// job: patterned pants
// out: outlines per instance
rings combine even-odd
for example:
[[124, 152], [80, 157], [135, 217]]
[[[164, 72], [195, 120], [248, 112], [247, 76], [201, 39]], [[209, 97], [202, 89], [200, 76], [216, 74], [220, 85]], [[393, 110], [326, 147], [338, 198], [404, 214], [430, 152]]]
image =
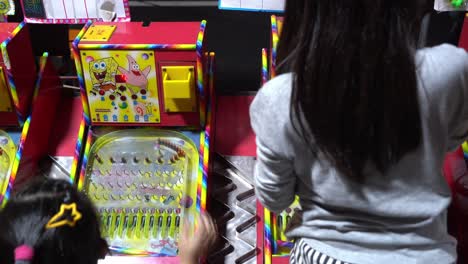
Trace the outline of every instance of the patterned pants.
[[293, 264], [351, 264], [349, 263], [343, 262], [335, 259], [320, 252], [315, 250], [307, 244], [304, 240], [300, 239], [295, 244], [290, 257], [290, 263]]

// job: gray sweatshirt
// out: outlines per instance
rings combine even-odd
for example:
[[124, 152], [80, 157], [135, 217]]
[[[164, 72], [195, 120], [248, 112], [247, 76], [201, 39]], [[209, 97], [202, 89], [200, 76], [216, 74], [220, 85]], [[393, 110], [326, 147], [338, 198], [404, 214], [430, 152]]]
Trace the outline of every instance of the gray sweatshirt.
[[292, 87], [292, 74], [284, 74], [270, 81], [260, 90], [250, 108], [252, 126], [257, 136], [257, 164], [255, 172], [256, 194], [261, 203], [273, 212], [285, 210], [293, 201], [296, 194], [300, 197], [301, 213], [296, 215], [287, 235], [292, 238], [303, 238], [313, 248], [339, 260], [358, 264], [443, 263], [454, 263], [456, 259], [456, 240], [447, 233], [447, 208], [452, 200], [450, 190], [442, 174], [444, 155], [462, 144], [468, 135], [468, 72], [468, 54], [463, 50], [447, 44], [437, 47], [419, 50], [416, 56], [420, 110], [422, 122], [422, 143], [415, 151], [408, 153], [384, 175], [378, 172], [372, 164], [367, 165], [364, 172], [368, 179], [365, 185], [357, 184], [341, 174], [320, 154], [314, 159], [304, 141], [293, 129], [290, 118], [290, 99]]

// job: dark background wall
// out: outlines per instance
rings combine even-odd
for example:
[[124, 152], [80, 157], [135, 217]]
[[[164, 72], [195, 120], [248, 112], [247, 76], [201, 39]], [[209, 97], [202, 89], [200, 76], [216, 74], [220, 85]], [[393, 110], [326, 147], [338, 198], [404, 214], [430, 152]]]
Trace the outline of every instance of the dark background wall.
[[[217, 9], [217, 1], [154, 1], [130, 0], [132, 21], [193, 21], [205, 19], [208, 21], [206, 42], [209, 50], [216, 52], [217, 60], [216, 88], [223, 93], [236, 93], [256, 90], [260, 87], [261, 61], [261, 49], [269, 46], [270, 22], [270, 14], [255, 12], [225, 11]], [[32, 40], [36, 55], [41, 55], [45, 50], [54, 55], [62, 55], [69, 56], [68, 41], [68, 25], [31, 25]], [[434, 13], [431, 16], [426, 28], [426, 45], [430, 46], [446, 42], [457, 44], [464, 16], [463, 13]], [[22, 19], [22, 14], [18, 14], [16, 20]]]

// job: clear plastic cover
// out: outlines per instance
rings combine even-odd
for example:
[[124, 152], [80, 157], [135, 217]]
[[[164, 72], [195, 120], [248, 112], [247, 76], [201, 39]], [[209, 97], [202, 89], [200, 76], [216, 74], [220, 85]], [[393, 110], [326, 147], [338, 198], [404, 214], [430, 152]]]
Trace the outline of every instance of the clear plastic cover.
[[102, 230], [112, 249], [124, 253], [135, 252], [173, 256], [177, 254], [177, 243], [182, 224], [186, 219], [193, 223], [194, 215], [196, 211], [197, 187], [199, 156], [197, 148], [192, 139], [181, 133], [173, 131], [149, 129], [129, 129], [108, 133], [98, 138], [90, 150], [84, 185], [84, 191], [93, 201], [98, 208], [102, 221]]

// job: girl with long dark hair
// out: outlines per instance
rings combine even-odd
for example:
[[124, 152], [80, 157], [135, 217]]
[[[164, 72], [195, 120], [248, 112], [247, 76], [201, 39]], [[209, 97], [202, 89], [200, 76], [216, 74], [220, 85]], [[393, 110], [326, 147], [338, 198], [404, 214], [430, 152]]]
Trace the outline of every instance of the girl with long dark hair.
[[447, 233], [446, 216], [451, 194], [442, 174], [442, 167], [445, 153], [458, 147], [468, 136], [468, 107], [465, 103], [468, 99], [468, 57], [465, 51], [449, 45], [418, 49], [417, 42], [422, 18], [432, 1], [382, 0], [287, 0], [285, 18], [278, 51], [279, 76], [270, 81], [260, 90], [250, 109], [252, 126], [257, 136], [257, 164], [255, 172], [256, 193], [262, 204], [274, 212], [280, 212], [289, 206], [297, 195], [300, 199], [301, 210], [294, 218], [286, 234], [296, 242], [291, 255], [291, 263], [380, 263], [454, 263], [456, 259], [456, 241]]

